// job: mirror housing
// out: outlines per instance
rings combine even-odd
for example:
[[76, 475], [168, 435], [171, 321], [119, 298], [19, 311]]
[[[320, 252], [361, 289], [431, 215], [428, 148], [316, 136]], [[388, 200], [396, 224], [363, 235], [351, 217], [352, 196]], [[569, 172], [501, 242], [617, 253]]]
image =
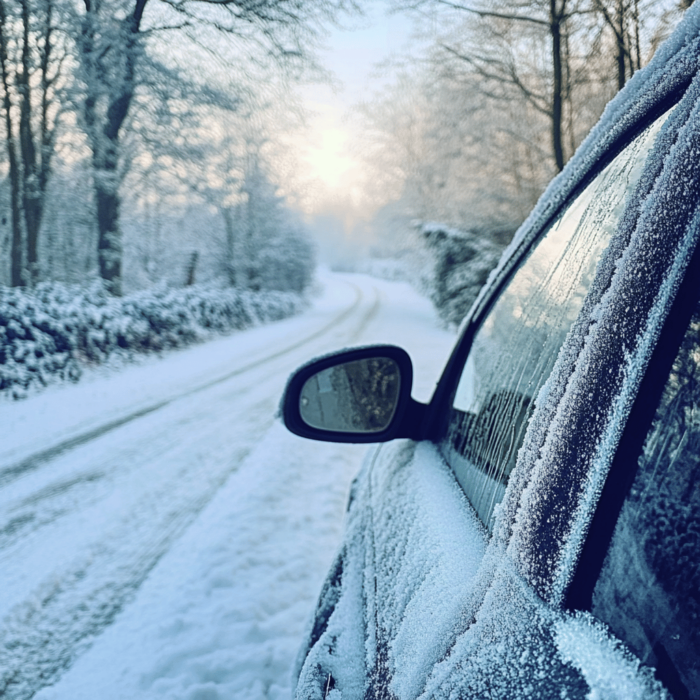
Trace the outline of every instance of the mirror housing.
[[421, 424], [427, 407], [411, 399], [413, 371], [411, 360], [404, 349], [390, 345], [378, 345], [338, 352], [312, 361], [300, 368], [290, 377], [281, 402], [281, 414], [286, 427], [299, 436], [322, 441], [356, 443], [384, 442], [401, 437], [419, 438]]

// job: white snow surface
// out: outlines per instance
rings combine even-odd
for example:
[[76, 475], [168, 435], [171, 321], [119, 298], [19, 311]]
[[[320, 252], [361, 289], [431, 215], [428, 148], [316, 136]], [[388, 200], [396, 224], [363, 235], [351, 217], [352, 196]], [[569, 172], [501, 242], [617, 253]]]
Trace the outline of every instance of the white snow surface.
[[560, 656], [581, 672], [589, 687], [587, 700], [666, 700], [669, 696], [658, 681], [654, 679], [652, 670], [641, 665], [638, 659], [631, 654], [611, 635], [605, 627], [590, 614], [580, 613], [565, 616], [554, 625], [555, 640]]
[[0, 420], [5, 429], [0, 452], [0, 691], [4, 698], [68, 699], [167, 698], [210, 700], [218, 698], [288, 698], [291, 694], [291, 667], [324, 578], [339, 545], [350, 482], [359, 468], [367, 447], [312, 442], [293, 436], [273, 417], [288, 373], [311, 356], [353, 345], [388, 342], [405, 346], [415, 362], [414, 397], [428, 399], [455, 339], [440, 327], [429, 302], [404, 285], [357, 275], [325, 275], [321, 277], [323, 290], [310, 310], [296, 318], [242, 332], [116, 371], [98, 372], [77, 386], [55, 387], [22, 402], [0, 403]]

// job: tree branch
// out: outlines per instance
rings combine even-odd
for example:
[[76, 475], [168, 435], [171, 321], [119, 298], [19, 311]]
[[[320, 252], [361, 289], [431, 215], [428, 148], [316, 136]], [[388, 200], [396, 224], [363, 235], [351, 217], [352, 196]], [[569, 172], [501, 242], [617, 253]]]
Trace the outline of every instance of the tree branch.
[[[441, 44], [442, 48], [456, 57], [472, 66], [482, 78], [502, 83], [510, 83], [520, 90], [523, 95], [537, 111], [551, 118], [551, 110], [546, 106], [547, 102], [545, 98], [527, 88], [518, 75], [513, 65], [508, 65], [501, 62], [483, 57], [479, 58], [472, 57], [461, 53], [449, 46]], [[502, 68], [508, 74], [506, 75], [490, 72], [484, 69], [480, 62], [495, 65]], [[485, 90], [481, 89], [484, 94], [487, 94]]]
[[519, 15], [480, 10], [455, 3], [448, 0], [436, 0], [440, 4], [484, 18], [492, 18], [501, 19], [509, 21], [518, 21], [531, 23], [548, 29], [550, 25], [548, 21], [537, 18]]

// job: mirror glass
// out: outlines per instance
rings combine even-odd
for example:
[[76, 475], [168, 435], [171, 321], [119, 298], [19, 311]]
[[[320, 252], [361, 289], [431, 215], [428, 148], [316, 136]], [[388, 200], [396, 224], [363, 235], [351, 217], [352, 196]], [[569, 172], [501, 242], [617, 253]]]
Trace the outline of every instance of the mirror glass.
[[311, 427], [330, 431], [371, 433], [383, 431], [389, 426], [397, 408], [401, 378], [399, 366], [394, 360], [384, 357], [375, 357], [344, 363], [318, 372], [306, 381], [300, 395], [300, 416]]

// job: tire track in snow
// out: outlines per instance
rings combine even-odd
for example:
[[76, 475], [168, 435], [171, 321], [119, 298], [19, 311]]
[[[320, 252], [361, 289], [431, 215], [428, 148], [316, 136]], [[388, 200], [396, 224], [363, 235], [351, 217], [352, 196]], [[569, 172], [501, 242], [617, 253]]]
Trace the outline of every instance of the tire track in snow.
[[[157, 489], [146, 494], [101, 538], [59, 570], [51, 573], [10, 611], [0, 627], [0, 696], [9, 700], [28, 700], [40, 689], [56, 681], [90, 645], [93, 639], [110, 624], [134, 595], [148, 574], [246, 457], [255, 441], [251, 439], [249, 445], [221, 458], [217, 469], [204, 459], [207, 478], [203, 478], [204, 466], [192, 476], [188, 456]], [[206, 384], [162, 402], [150, 411], [138, 411], [97, 434], [93, 431], [70, 441], [71, 447], [53, 451], [55, 457], [70, 449], [77, 449], [89, 441], [180, 399], [216, 386], [280, 357], [320, 337], [350, 317], [362, 302], [362, 291], [357, 287], [358, 297], [352, 306], [314, 334]], [[271, 424], [276, 397], [238, 407], [240, 422], [250, 421], [252, 425], [240, 429], [242, 434], [256, 432], [263, 434]], [[374, 302], [358, 321], [342, 333], [346, 342], [353, 342], [376, 316], [380, 306], [380, 293], [376, 289]], [[215, 437], [223, 432], [221, 418], [191, 441], [196, 445], [217, 443]], [[60, 496], [66, 489], [46, 487], [24, 503], [36, 503]], [[255, 423], [259, 414], [270, 415], [262, 426]], [[5, 532], [7, 536], [20, 534], [22, 523], [16, 520], [17, 531]], [[257, 385], [255, 381], [242, 392], [246, 394]], [[239, 395], [243, 387], [237, 386], [234, 393]], [[210, 447], [210, 453], [217, 454], [217, 447]], [[167, 453], [160, 459], [170, 462]]]
[[[69, 510], [71, 502], [65, 497], [105, 477], [104, 473], [90, 469], [86, 473], [61, 479], [21, 500], [16, 504], [3, 504], [4, 518], [0, 520], [0, 551], [12, 546], [15, 542], [42, 527], [50, 524]], [[274, 354], [256, 361], [216, 379], [165, 401], [161, 401], [146, 409], [131, 413], [128, 417], [111, 422], [97, 429], [89, 431], [76, 438], [63, 442], [58, 446], [38, 454], [53, 453], [35, 464], [34, 468], [81, 446], [138, 418], [145, 416], [178, 400], [221, 384], [282, 356], [325, 334], [355, 311], [362, 299], [360, 290], [353, 284], [358, 294], [351, 307], [319, 331]], [[347, 342], [353, 342], [375, 317], [380, 308], [381, 294], [374, 288], [374, 300], [367, 312], [361, 316], [356, 326], [350, 328], [343, 333]], [[235, 393], [250, 390], [250, 386], [242, 387], [238, 385]], [[36, 459], [36, 455], [20, 463]]]
[[193, 494], [192, 485], [174, 498], [172, 493], [163, 494], [163, 498], [153, 498], [151, 493], [142, 508], [137, 508], [112, 530], [109, 537], [94, 545], [88, 553], [75, 559], [63, 572], [58, 572], [38, 586], [25, 600], [14, 609], [0, 630], [0, 697], [15, 700], [29, 699], [41, 688], [54, 682], [90, 644], [93, 638], [111, 623], [136, 592], [151, 570], [223, 484], [250, 451], [246, 449], [238, 452], [231, 461], [230, 466]]
[[[60, 455], [140, 418], [162, 409], [174, 402], [194, 395], [281, 357], [321, 337], [343, 322], [360, 306], [363, 297], [362, 290], [353, 283], [348, 283], [355, 288], [356, 296], [353, 304], [320, 329], [308, 336], [276, 352], [254, 361], [196, 387], [145, 407], [61, 442], [51, 447], [35, 453], [14, 464], [0, 469], [0, 487], [40, 467]], [[378, 300], [373, 307], [375, 315], [378, 307]]]

